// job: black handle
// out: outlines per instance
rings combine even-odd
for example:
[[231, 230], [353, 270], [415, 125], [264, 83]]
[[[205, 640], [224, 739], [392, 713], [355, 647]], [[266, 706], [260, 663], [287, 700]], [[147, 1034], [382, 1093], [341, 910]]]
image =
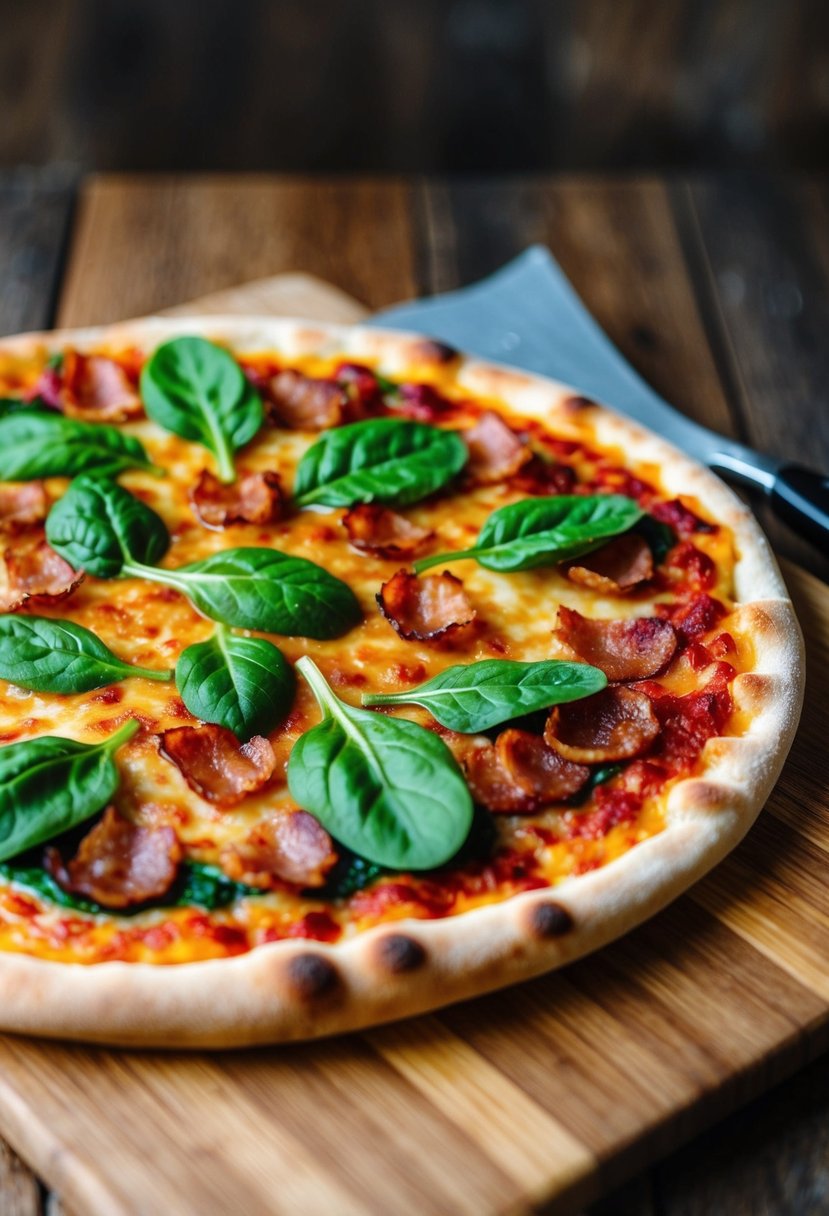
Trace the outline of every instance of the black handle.
[[829, 553], [829, 478], [798, 465], [788, 465], [778, 470], [770, 494], [771, 502], [776, 513], [795, 530], [806, 536], [825, 553]]

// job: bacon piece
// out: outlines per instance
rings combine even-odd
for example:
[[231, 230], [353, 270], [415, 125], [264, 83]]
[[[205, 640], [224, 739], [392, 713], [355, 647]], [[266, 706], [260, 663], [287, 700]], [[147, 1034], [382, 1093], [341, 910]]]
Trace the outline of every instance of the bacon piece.
[[328, 872], [337, 861], [337, 855], [330, 836], [313, 815], [303, 810], [292, 811], [280, 810], [254, 829], [241, 844], [230, 846], [222, 851], [221, 864], [230, 878], [254, 887], [274, 889], [284, 882], [305, 888], [323, 886]]
[[717, 599], [705, 593], [698, 593], [688, 601], [672, 605], [658, 605], [656, 609], [664, 619], [669, 619], [678, 636], [680, 643], [686, 645], [713, 629], [726, 614], [725, 606]]
[[650, 579], [653, 574], [653, 558], [651, 550], [646, 541], [638, 535], [629, 533], [617, 537], [596, 550], [564, 564], [562, 568], [570, 581], [609, 595], [623, 593]]
[[528, 495], [541, 496], [571, 494], [576, 484], [576, 475], [574, 470], [568, 465], [544, 459], [536, 452], [513, 476], [511, 484], [517, 489]]
[[284, 499], [278, 474], [270, 471], [250, 474], [229, 485], [223, 483], [206, 469], [201, 472], [198, 482], [189, 496], [196, 515], [203, 525], [214, 530], [220, 530], [234, 523], [268, 524], [280, 520], [284, 507]]
[[499, 734], [496, 742], [474, 747], [465, 755], [463, 763], [469, 787], [475, 801], [495, 813], [529, 813], [544, 805], [563, 800], [577, 792], [589, 778], [589, 769], [583, 765], [572, 763], [563, 758], [539, 736], [526, 731], [510, 728]]
[[25, 604], [48, 604], [64, 598], [72, 593], [83, 580], [83, 572], [77, 572], [39, 535], [6, 550], [4, 554], [6, 585], [0, 592], [0, 611], [13, 612]]
[[510, 773], [506, 770], [494, 744], [489, 742], [475, 748], [466, 755], [463, 764], [468, 786], [475, 802], [495, 813], [518, 814], [529, 813], [536, 809], [536, 802], [530, 794], [516, 784]]
[[475, 425], [463, 432], [462, 436], [469, 450], [469, 459], [466, 469], [467, 476], [477, 484], [495, 483], [514, 475], [533, 455], [527, 446], [495, 411], [485, 410]]
[[234, 806], [247, 795], [262, 788], [272, 775], [276, 762], [272, 746], [265, 737], [255, 736], [242, 745], [233, 732], [214, 723], [201, 726], [173, 728], [162, 733], [160, 737], [161, 753], [176, 765], [187, 783], [199, 796], [222, 807]]
[[39, 480], [26, 483], [10, 483], [0, 484], [0, 531], [19, 531], [40, 523], [45, 519], [48, 509], [48, 500], [43, 483]]
[[369, 368], [359, 363], [343, 362], [338, 365], [334, 372], [334, 379], [344, 388], [348, 398], [348, 415], [351, 420], [357, 420], [377, 415], [383, 412], [384, 406], [383, 396], [374, 372]]
[[646, 751], [659, 732], [659, 722], [648, 697], [642, 692], [622, 687], [609, 687], [588, 698], [554, 707], [547, 720], [544, 735], [545, 742], [566, 759], [582, 764], [601, 763], [633, 758]]
[[405, 517], [380, 504], [357, 504], [341, 519], [354, 548], [388, 559], [406, 559], [415, 555], [435, 533], [413, 523]]
[[717, 530], [716, 526], [709, 523], [699, 518], [678, 499], [654, 503], [649, 512], [659, 521], [668, 525], [674, 529], [681, 538], [687, 538], [695, 532], [712, 533]]
[[114, 807], [108, 807], [102, 818], [82, 840], [74, 858], [66, 862], [56, 848], [47, 849], [44, 858], [45, 868], [65, 891], [91, 899], [107, 908], [120, 909], [158, 899], [166, 894], [176, 879], [182, 851], [174, 830], [168, 826], [149, 828], [136, 825], [119, 814]]
[[143, 406], [135, 388], [123, 367], [113, 359], [96, 355], [88, 356], [75, 351], [66, 351], [59, 369], [47, 368], [36, 387], [36, 395], [68, 416], [89, 421], [122, 422], [143, 414]]
[[348, 395], [341, 386], [331, 381], [311, 378], [291, 369], [284, 369], [268, 381], [267, 394], [271, 419], [277, 425], [298, 430], [323, 430], [343, 423], [348, 402]]
[[464, 590], [462, 581], [447, 571], [418, 578], [415, 574], [400, 569], [382, 588], [377, 600], [382, 613], [400, 636], [408, 640], [428, 640], [446, 636], [470, 624], [476, 618], [476, 611], [472, 606]]
[[427, 422], [433, 422], [446, 418], [451, 410], [451, 403], [429, 384], [403, 383], [398, 386], [399, 394], [398, 411], [411, 419]]
[[663, 669], [674, 655], [677, 645], [676, 631], [669, 622], [657, 617], [650, 617], [615, 620], [587, 619], [577, 611], [562, 605], [558, 611], [558, 626], [553, 635], [567, 645], [579, 659], [599, 668], [614, 682], [645, 678]]
[[504, 770], [521, 790], [542, 804], [560, 800], [577, 792], [586, 783], [591, 771], [582, 764], [572, 763], [565, 759], [539, 736], [524, 730], [509, 728], [499, 734], [496, 741], [496, 749], [498, 757]]

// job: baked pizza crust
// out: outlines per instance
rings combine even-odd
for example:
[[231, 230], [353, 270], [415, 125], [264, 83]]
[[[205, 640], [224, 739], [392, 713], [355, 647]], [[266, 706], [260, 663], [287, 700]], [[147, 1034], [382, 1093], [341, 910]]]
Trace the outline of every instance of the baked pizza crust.
[[[548, 422], [575, 427], [584, 419], [600, 445], [615, 445], [659, 466], [665, 492], [697, 496], [715, 519], [732, 529], [737, 550], [734, 578], [739, 613], [755, 647], [754, 669], [736, 676], [731, 686], [736, 708], [746, 711], [750, 725], [740, 737], [716, 736], [704, 745], [704, 775], [678, 781], [667, 796], [665, 829], [601, 868], [548, 889], [534, 890], [442, 920], [405, 920], [374, 927], [338, 944], [277, 941], [236, 957], [167, 966], [138, 963], [64, 964], [11, 953], [0, 954], [0, 1026], [10, 1031], [120, 1045], [167, 1047], [226, 1047], [304, 1039], [348, 1031], [420, 1013], [527, 979], [567, 964], [622, 935], [664, 907], [720, 861], [743, 837], [765, 802], [779, 774], [796, 729], [803, 696], [804, 662], [802, 638], [790, 599], [766, 538], [742, 501], [712, 473], [637, 424], [573, 395], [578, 391], [520, 371], [472, 359], [460, 359], [457, 383], [478, 395], [500, 397], [510, 409]], [[80, 349], [103, 343], [149, 347], [176, 335], [199, 333], [243, 350], [274, 348], [289, 357], [338, 354], [379, 361], [385, 373], [443, 363], [454, 355], [439, 343], [393, 332], [260, 317], [153, 318], [102, 328], [31, 334], [0, 341], [0, 351], [22, 354], [71, 344]]]

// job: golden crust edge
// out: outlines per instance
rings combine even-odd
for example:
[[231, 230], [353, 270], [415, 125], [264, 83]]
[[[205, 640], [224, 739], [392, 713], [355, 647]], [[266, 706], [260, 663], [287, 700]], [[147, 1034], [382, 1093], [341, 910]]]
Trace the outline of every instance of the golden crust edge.
[[[455, 917], [381, 925], [336, 945], [279, 941], [234, 958], [169, 967], [112, 962], [86, 966], [51, 962], [12, 953], [0, 957], [0, 1022], [10, 1031], [127, 1045], [228, 1047], [315, 1037], [357, 1029], [423, 1012], [544, 973], [595, 950], [653, 915], [701, 877], [737, 844], [757, 816], [780, 771], [797, 725], [803, 690], [803, 644], [795, 614], [768, 542], [748, 509], [717, 477], [657, 436], [600, 405], [572, 405], [577, 390], [514, 369], [458, 357], [458, 380], [482, 395], [500, 396], [514, 411], [577, 425], [588, 420], [600, 444], [636, 445], [637, 458], [657, 462], [666, 473], [667, 491], [696, 495], [735, 535], [738, 551], [735, 576], [736, 593], [754, 631], [756, 661], [753, 671], [737, 677], [735, 691], [753, 713], [746, 735], [710, 741], [705, 775], [681, 780], [669, 793], [666, 829], [599, 871]], [[45, 345], [156, 342], [176, 334], [197, 332], [246, 345], [271, 344], [290, 356], [342, 354], [380, 359], [389, 371], [423, 360], [423, 338], [393, 332], [284, 319], [216, 316], [149, 319], [93, 328], [28, 334], [0, 340], [0, 349], [24, 355]]]

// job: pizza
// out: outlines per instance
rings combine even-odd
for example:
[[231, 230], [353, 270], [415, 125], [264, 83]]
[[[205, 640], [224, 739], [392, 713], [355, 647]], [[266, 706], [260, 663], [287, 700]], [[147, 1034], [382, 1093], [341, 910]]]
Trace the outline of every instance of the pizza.
[[316, 1037], [400, 1018], [540, 974], [596, 949], [652, 915], [720, 860], [746, 832], [774, 784], [794, 733], [802, 696], [802, 639], [769, 545], [745, 505], [713, 475], [652, 434], [560, 384], [465, 357], [438, 342], [384, 331], [259, 318], [187, 318], [21, 336], [0, 341], [0, 521], [3, 561], [0, 615], [0, 1026], [7, 1030], [119, 1044], [226, 1046]]

